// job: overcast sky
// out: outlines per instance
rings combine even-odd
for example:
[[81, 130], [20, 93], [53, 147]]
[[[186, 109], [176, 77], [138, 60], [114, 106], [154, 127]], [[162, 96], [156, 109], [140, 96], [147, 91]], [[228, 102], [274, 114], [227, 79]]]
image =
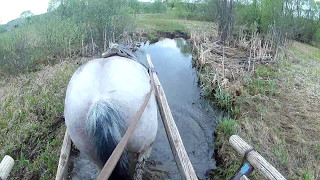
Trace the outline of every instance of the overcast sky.
[[11, 20], [15, 19], [19, 17], [21, 13], [27, 10], [31, 10], [32, 13], [37, 14], [46, 13], [49, 1], [50, 0], [0, 0], [0, 24], [5, 24]]

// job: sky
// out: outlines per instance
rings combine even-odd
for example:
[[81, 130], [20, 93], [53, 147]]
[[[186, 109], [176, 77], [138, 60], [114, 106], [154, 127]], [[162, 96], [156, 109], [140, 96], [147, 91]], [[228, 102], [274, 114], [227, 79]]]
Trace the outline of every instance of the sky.
[[10, 21], [14, 19], [19, 18], [21, 13], [27, 10], [31, 10], [32, 13], [37, 14], [41, 14], [47, 12], [47, 8], [50, 0], [0, 0], [0, 24], [5, 24]]

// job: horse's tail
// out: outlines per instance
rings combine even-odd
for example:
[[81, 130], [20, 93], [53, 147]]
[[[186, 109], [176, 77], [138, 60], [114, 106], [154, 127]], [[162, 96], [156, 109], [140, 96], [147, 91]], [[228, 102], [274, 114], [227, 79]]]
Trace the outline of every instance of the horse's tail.
[[[99, 100], [90, 107], [87, 117], [86, 124], [88, 131], [92, 138], [96, 146], [96, 152], [102, 163], [105, 164], [108, 159], [111, 155], [113, 151], [123, 136], [125, 132], [126, 128], [125, 123], [123, 119], [123, 116], [120, 111], [118, 107], [111, 103], [101, 100]], [[127, 153], [125, 150], [122, 155], [119, 161], [109, 179], [131, 179], [129, 175], [130, 170]]]

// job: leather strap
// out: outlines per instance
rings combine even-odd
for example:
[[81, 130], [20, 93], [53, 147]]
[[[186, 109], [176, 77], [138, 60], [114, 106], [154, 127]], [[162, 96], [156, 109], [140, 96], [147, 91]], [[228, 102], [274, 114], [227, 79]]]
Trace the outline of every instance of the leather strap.
[[121, 156], [127, 144], [130, 137], [133, 132], [143, 113], [151, 97], [152, 93], [154, 90], [154, 81], [152, 72], [149, 69], [150, 82], [151, 84], [150, 91], [146, 94], [144, 102], [141, 106], [140, 108], [135, 115], [126, 132], [121, 140], [114, 150], [113, 152], [104, 166], [97, 179], [100, 180], [107, 180], [110, 176]]

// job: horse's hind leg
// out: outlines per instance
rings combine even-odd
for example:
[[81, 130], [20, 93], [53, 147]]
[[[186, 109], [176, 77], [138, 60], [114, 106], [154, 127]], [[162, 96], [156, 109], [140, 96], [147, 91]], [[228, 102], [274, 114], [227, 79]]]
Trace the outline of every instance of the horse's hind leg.
[[152, 150], [152, 146], [150, 146], [150, 147], [143, 151], [139, 153], [138, 154], [138, 158], [135, 170], [134, 179], [135, 180], [142, 180], [142, 177], [144, 172], [144, 168], [146, 161], [150, 156]]

